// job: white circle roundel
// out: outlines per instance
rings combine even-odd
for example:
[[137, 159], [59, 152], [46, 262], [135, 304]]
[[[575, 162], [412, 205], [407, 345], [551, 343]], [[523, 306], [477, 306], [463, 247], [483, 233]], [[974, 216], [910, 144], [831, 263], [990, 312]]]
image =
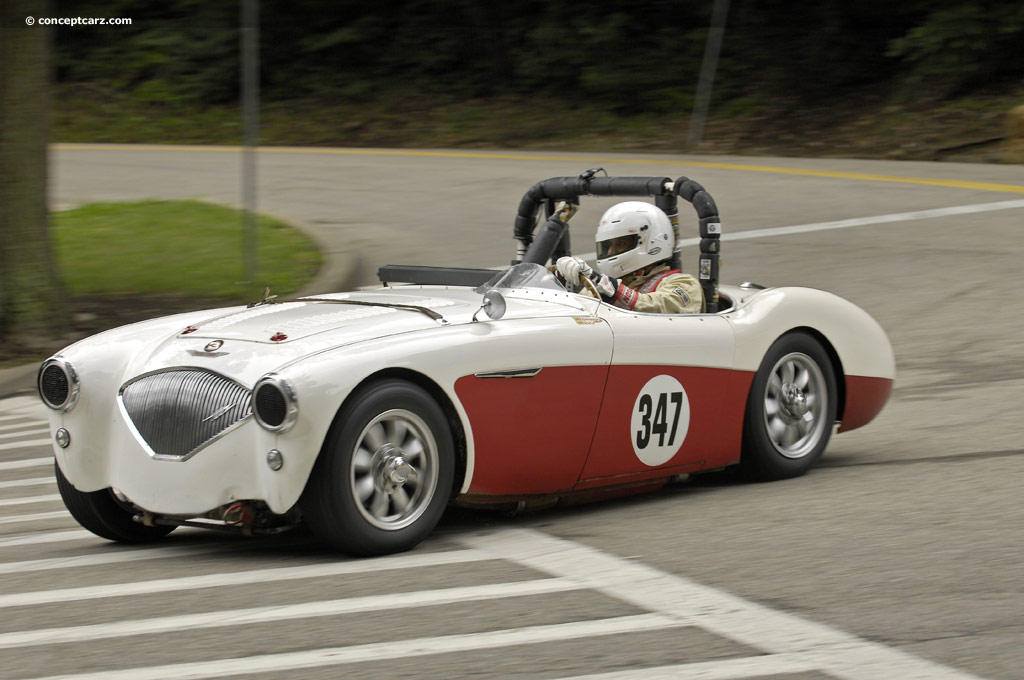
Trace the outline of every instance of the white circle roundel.
[[690, 418], [690, 409], [687, 394], [678, 380], [668, 375], [658, 375], [648, 381], [641, 390], [635, 402], [631, 419], [631, 437], [634, 450], [640, 461], [649, 466], [657, 466], [668, 462], [681, 447], [687, 434]]

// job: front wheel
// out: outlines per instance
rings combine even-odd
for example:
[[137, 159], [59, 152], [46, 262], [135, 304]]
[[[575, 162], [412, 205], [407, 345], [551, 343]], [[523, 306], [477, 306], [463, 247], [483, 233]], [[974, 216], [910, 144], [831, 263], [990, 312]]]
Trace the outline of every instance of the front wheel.
[[748, 477], [764, 480], [784, 479], [805, 474], [822, 455], [830, 438], [837, 411], [838, 392], [835, 374], [830, 359], [819, 341], [806, 333], [794, 332], [784, 336], [774, 343], [765, 356], [754, 378], [748, 398], [744, 424], [741, 468]]
[[59, 466], [55, 462], [55, 473], [59, 492], [69, 513], [83, 527], [96, 535], [109, 540], [127, 543], [139, 543], [157, 540], [165, 536], [175, 529], [174, 525], [147, 526], [134, 520], [135, 512], [123, 505], [108, 488], [94, 492], [82, 492], [76, 489], [63, 474]]
[[421, 542], [438, 523], [449, 499], [454, 477], [455, 458], [452, 432], [444, 412], [428, 393], [414, 384], [399, 380], [388, 380], [368, 385], [353, 394], [337, 416], [309, 480], [301, 502], [304, 519], [316, 535], [337, 549], [352, 555], [374, 555], [404, 551]]

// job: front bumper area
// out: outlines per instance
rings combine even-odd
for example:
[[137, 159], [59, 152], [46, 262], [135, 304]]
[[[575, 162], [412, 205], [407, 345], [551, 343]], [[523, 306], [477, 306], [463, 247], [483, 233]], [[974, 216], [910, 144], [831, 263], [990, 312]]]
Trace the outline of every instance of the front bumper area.
[[[50, 413], [51, 432], [63, 427], [70, 433], [71, 444], [66, 448], [53, 445], [57, 461], [64, 475], [76, 489], [85, 493], [111, 487], [135, 506], [152, 514], [179, 517], [199, 517], [241, 500], [264, 502], [272, 513], [284, 514], [296, 504], [320, 448], [319, 437], [305, 435], [300, 431], [279, 435], [264, 430], [250, 417], [188, 458], [177, 459], [155, 456], [113, 400], [108, 400], [104, 410], [89, 402], [80, 404], [72, 413]], [[276, 471], [267, 463], [270, 450], [279, 451], [285, 463]]]

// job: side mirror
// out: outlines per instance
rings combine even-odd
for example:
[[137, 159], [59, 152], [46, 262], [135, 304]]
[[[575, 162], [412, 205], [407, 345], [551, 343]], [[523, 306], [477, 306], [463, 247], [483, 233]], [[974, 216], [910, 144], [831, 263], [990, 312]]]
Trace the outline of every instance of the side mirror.
[[484, 293], [484, 300], [482, 305], [472, 317], [473, 322], [477, 322], [477, 316], [481, 310], [492, 320], [497, 320], [503, 317], [506, 311], [506, 301], [502, 294], [496, 290], [491, 289]]

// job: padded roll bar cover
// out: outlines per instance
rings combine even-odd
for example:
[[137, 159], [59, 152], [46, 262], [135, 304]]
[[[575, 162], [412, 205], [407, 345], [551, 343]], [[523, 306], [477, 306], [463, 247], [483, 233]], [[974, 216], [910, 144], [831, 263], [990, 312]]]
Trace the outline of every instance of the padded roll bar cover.
[[671, 181], [668, 177], [596, 177], [590, 180], [586, 193], [595, 196], [634, 196], [639, 197], [664, 195], [665, 184]]
[[691, 201], [697, 213], [700, 218], [710, 217], [718, 215], [717, 207], [711, 196], [706, 191], [702, 190], [694, 194]]
[[719, 276], [719, 255], [714, 253], [702, 253], [699, 256], [698, 278], [704, 295], [706, 312], [713, 313], [718, 311], [718, 289], [717, 284]]
[[701, 218], [699, 224], [699, 229], [701, 238], [719, 238], [721, 234], [720, 216], [716, 215]]
[[670, 218], [673, 213], [678, 214], [678, 198], [674, 195], [663, 195], [655, 196], [655, 205], [666, 213]]
[[717, 238], [703, 238], [700, 242], [700, 253], [712, 253], [716, 254], [720, 252], [721, 241]]
[[568, 199], [574, 202], [581, 194], [585, 193], [587, 181], [576, 177], [554, 177], [537, 183], [527, 191], [520, 203], [514, 225], [514, 238], [525, 243], [531, 243], [533, 239], [533, 233], [536, 226], [536, 216], [540, 205], [549, 199]]
[[570, 232], [567, 227], [563, 233], [563, 234], [550, 258], [551, 262], [554, 263], [562, 256], [571, 256], [571, 245]]
[[666, 213], [672, 223], [674, 236], [673, 254], [670, 260], [671, 269], [682, 270], [681, 249], [679, 244], [681, 239], [679, 221], [678, 199], [676, 195], [672, 194], [665, 194], [655, 197], [655, 205]]
[[684, 176], [677, 178], [674, 187], [674, 193], [679, 196], [692, 203], [695, 194], [705, 190], [700, 184]]
[[536, 238], [530, 246], [523, 258], [522, 262], [544, 265], [559, 250], [559, 246], [568, 229], [568, 224], [553, 216], [542, 226]]

